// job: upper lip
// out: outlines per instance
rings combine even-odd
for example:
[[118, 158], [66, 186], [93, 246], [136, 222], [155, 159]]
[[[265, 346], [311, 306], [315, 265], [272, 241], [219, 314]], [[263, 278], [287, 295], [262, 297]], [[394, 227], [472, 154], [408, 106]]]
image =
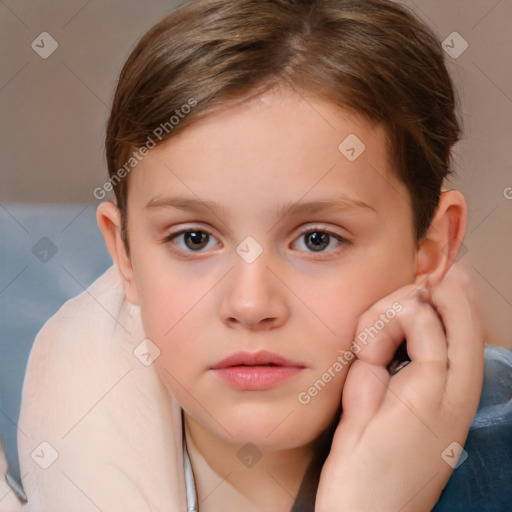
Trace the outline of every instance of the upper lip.
[[219, 369], [244, 365], [246, 366], [267, 365], [274, 364], [272, 365], [280, 366], [304, 368], [304, 365], [298, 362], [289, 360], [277, 354], [267, 351], [259, 351], [254, 353], [244, 352], [238, 352], [231, 355], [221, 361], [212, 367], [212, 369]]

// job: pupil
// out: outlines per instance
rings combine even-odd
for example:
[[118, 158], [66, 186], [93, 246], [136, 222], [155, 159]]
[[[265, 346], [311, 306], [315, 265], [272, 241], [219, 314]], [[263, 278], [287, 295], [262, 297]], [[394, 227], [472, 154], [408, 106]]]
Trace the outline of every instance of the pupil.
[[313, 232], [306, 235], [307, 236], [307, 240], [311, 242], [313, 246], [307, 246], [314, 251], [319, 251], [323, 249], [328, 246], [329, 240], [329, 236], [327, 233], [319, 232]]
[[[192, 231], [185, 233], [185, 242], [187, 246], [191, 249], [199, 249], [205, 246], [207, 242], [208, 236], [206, 233]], [[193, 242], [190, 245], [189, 241]]]

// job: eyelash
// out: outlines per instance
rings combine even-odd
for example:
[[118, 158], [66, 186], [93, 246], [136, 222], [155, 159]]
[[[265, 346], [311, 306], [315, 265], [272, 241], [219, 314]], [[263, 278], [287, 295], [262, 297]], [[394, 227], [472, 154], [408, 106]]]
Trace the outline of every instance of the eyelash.
[[[341, 244], [341, 246], [333, 250], [325, 252], [321, 251], [317, 252], [313, 251], [304, 251], [316, 258], [322, 255], [334, 253], [337, 253], [346, 246], [351, 245], [351, 241], [333, 232], [318, 226], [313, 226], [302, 229], [295, 240], [298, 240], [306, 234], [317, 233], [323, 233], [336, 240]], [[171, 233], [162, 239], [161, 242], [170, 246], [170, 249], [174, 252], [185, 258], [190, 258], [194, 254], [200, 254], [206, 252], [202, 250], [194, 251], [189, 250], [185, 251], [180, 249], [175, 248], [174, 240], [185, 233], [196, 232], [207, 234], [211, 238], [216, 239], [212, 233], [206, 229], [202, 228], [196, 228], [192, 227], [186, 229], [180, 230], [174, 233]]]

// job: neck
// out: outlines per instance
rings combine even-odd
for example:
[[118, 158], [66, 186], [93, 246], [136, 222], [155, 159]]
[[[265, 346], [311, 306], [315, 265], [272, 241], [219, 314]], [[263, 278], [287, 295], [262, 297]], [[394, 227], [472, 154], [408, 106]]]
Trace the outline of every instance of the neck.
[[216, 512], [220, 510], [227, 512], [243, 510], [249, 512], [271, 511], [276, 512], [289, 512], [292, 508], [307, 469], [313, 457], [313, 444], [289, 450], [280, 451], [276, 450], [261, 452], [254, 446], [239, 447], [225, 442], [207, 431], [186, 414], [185, 425], [186, 440], [197, 489], [199, 512]]

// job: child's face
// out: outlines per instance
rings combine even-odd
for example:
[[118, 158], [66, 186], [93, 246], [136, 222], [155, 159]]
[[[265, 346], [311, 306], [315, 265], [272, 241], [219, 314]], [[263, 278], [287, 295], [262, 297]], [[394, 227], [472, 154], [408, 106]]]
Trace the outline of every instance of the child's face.
[[[154, 149], [132, 172], [129, 190], [128, 230], [135, 283], [129, 296], [140, 305], [145, 334], [162, 351], [155, 363], [162, 379], [197, 427], [233, 444], [251, 442], [261, 448], [291, 448], [308, 444], [328, 426], [337, 411], [349, 364], [340, 363], [353, 341], [358, 317], [374, 302], [412, 280], [416, 256], [408, 191], [388, 167], [383, 130], [320, 100], [304, 99], [291, 92], [269, 93], [252, 102], [210, 116]], [[269, 368], [218, 371], [211, 368], [234, 353], [268, 351], [292, 361], [299, 367], [282, 372]], [[365, 150], [352, 162], [337, 147], [352, 133], [365, 144]], [[149, 202], [179, 197], [188, 198], [182, 208], [167, 206], [146, 207]], [[195, 231], [163, 244], [165, 237], [181, 230]], [[339, 207], [317, 208], [323, 202], [341, 201]], [[320, 379], [316, 392], [309, 389]], [[331, 368], [331, 380], [323, 375]]]

